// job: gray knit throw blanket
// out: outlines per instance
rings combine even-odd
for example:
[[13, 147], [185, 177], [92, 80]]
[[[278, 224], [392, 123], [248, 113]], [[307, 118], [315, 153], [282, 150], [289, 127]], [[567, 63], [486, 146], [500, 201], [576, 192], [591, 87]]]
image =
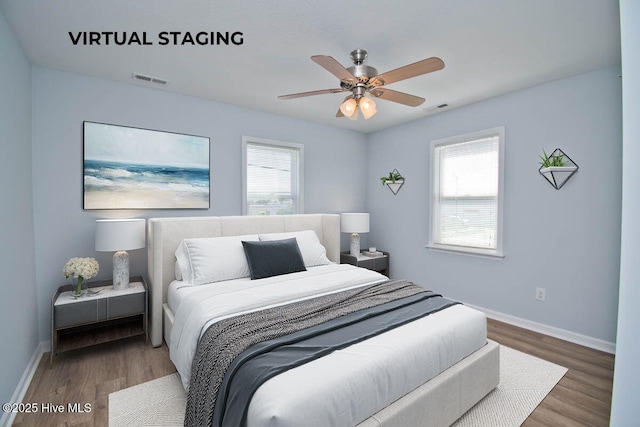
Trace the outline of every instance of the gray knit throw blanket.
[[269, 309], [249, 313], [222, 320], [210, 326], [200, 340], [193, 362], [184, 425], [189, 426], [211, 426], [215, 404], [219, 388], [226, 372], [235, 357], [254, 344], [299, 331], [356, 311], [376, 306], [425, 291], [425, 289], [408, 281], [390, 280], [381, 283], [319, 297]]

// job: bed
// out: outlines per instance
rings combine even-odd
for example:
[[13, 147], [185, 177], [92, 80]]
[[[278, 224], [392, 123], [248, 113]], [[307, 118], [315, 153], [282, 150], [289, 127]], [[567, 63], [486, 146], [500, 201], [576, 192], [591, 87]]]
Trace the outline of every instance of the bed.
[[[150, 304], [150, 340], [156, 348], [166, 342], [184, 384], [188, 386], [191, 360], [203, 326], [195, 326], [207, 321], [193, 319], [196, 313], [205, 312], [210, 325], [233, 314], [250, 312], [259, 308], [277, 307], [292, 299], [301, 300], [384, 282], [386, 278], [377, 273], [348, 265], [339, 265], [340, 249], [340, 220], [338, 215], [316, 214], [261, 217], [233, 217], [153, 218], [148, 221], [148, 265]], [[377, 426], [450, 425], [499, 383], [499, 345], [486, 339], [486, 320], [483, 314], [462, 305], [455, 305], [327, 355], [269, 379], [257, 389], [249, 406], [246, 422], [249, 426], [340, 425]], [[238, 236], [259, 240], [259, 236], [301, 232], [308, 233], [311, 229], [331, 263], [308, 267], [307, 271], [251, 280], [245, 277], [217, 282], [216, 286], [180, 286], [184, 281], [176, 281], [176, 251], [186, 240]], [[203, 304], [208, 299], [214, 306]]]

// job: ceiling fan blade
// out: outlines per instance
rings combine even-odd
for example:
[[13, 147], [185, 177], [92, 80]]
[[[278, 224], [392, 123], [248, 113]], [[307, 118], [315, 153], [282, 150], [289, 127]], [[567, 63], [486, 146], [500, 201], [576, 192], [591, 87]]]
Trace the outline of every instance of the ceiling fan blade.
[[392, 90], [387, 88], [383, 88], [379, 87], [381, 88], [376, 88], [370, 91], [371, 95], [376, 98], [380, 98], [385, 100], [394, 102], [413, 107], [417, 107], [425, 102], [425, 99], [420, 97], [397, 91]]
[[338, 88], [333, 89], [329, 89], [312, 91], [292, 94], [286, 95], [278, 96], [278, 99], [290, 99], [317, 95], [333, 93], [338, 93], [346, 91], [346, 89]]
[[427, 59], [386, 72], [370, 79], [369, 84], [373, 86], [378, 86], [385, 85], [414, 77], [428, 73], [440, 70], [444, 68], [444, 63], [440, 58], [432, 57]]
[[324, 68], [335, 76], [342, 81], [345, 80], [349, 80], [355, 82], [359, 81], [354, 75], [337, 61], [330, 56], [322, 55], [316, 55], [311, 57], [312, 60]]

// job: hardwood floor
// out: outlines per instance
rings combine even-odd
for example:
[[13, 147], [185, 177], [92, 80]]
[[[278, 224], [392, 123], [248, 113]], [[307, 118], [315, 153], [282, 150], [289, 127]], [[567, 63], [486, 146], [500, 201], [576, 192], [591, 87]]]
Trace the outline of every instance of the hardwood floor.
[[[108, 426], [108, 397], [109, 393], [173, 373], [175, 369], [169, 359], [166, 345], [155, 349], [138, 337], [123, 340], [58, 355], [50, 368], [48, 354], [42, 358], [23, 402], [47, 403], [64, 406], [65, 413], [52, 413], [18, 414], [13, 426]], [[522, 425], [531, 427], [546, 426], [607, 426], [609, 422], [613, 376], [614, 355], [591, 349], [493, 320], [488, 320], [488, 338], [507, 346], [566, 367], [570, 370]], [[91, 404], [91, 411], [83, 413], [68, 413], [68, 404]]]
[[501, 344], [568, 368], [567, 373], [528, 418], [523, 426], [533, 427], [542, 426], [608, 426], [610, 416], [614, 361], [614, 355], [585, 347], [490, 319], [488, 319], [488, 337]]
[[[43, 356], [22, 402], [34, 402], [39, 405], [47, 403], [64, 406], [64, 413], [52, 413], [18, 414], [14, 422], [13, 426], [108, 426], [108, 395], [113, 392], [173, 373], [175, 369], [169, 358], [167, 346], [154, 348], [141, 337], [134, 337], [123, 340], [98, 345], [56, 355], [50, 367], [48, 352]], [[69, 413], [67, 404], [79, 403], [82, 408], [87, 403], [91, 405], [91, 411], [83, 413]]]

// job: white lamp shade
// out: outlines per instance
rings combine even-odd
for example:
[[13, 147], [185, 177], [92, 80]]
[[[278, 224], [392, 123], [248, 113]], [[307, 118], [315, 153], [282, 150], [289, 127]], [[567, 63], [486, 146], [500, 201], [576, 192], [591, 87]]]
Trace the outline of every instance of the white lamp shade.
[[342, 213], [341, 216], [341, 232], [350, 233], [365, 233], [369, 232], [369, 213]]
[[356, 108], [354, 112], [349, 116], [347, 118], [352, 121], [357, 121], [359, 116], [359, 108], [357, 105]]
[[362, 112], [363, 116], [365, 120], [371, 117], [377, 113], [376, 103], [371, 99], [367, 97], [361, 97], [359, 104], [359, 108]]
[[109, 219], [107, 220], [96, 220], [95, 246], [95, 250], [109, 252], [138, 249], [145, 247], [145, 219]]
[[340, 109], [340, 110], [344, 116], [349, 117], [353, 116], [356, 111], [357, 107], [357, 103], [355, 99], [351, 98], [349, 98], [341, 104]]

